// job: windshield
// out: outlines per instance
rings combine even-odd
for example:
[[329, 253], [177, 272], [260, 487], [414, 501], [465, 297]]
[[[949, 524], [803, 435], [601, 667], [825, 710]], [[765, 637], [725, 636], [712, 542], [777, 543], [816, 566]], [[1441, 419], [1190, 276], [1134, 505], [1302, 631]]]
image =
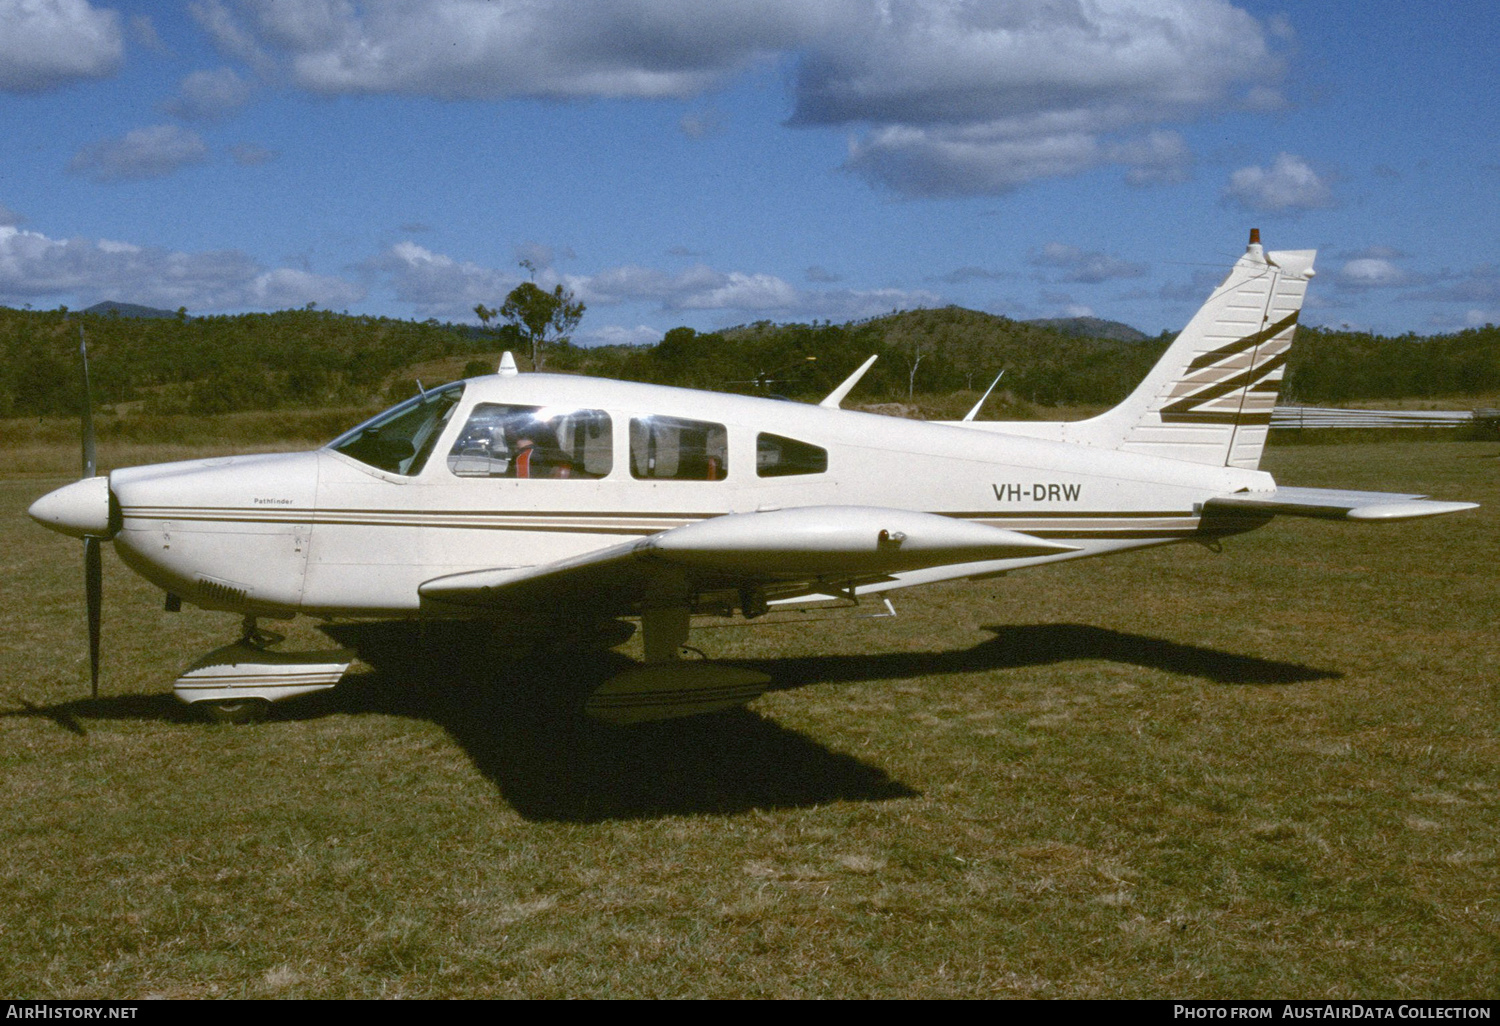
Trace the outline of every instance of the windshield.
[[328, 447], [374, 468], [411, 477], [421, 471], [463, 392], [462, 382], [424, 393], [380, 414], [329, 443]]

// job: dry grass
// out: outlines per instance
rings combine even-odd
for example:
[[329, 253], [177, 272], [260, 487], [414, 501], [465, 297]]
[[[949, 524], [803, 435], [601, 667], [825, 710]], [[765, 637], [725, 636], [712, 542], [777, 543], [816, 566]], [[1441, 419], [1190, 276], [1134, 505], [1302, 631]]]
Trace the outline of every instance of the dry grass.
[[897, 596], [900, 618], [698, 631], [693, 645], [766, 669], [787, 686], [742, 711], [621, 731], [578, 720], [576, 697], [615, 657], [500, 665], [454, 631], [367, 632], [364, 661], [337, 692], [280, 708], [272, 721], [252, 728], [211, 727], [185, 715], [168, 692], [180, 665], [234, 633], [230, 618], [191, 611], [168, 616], [151, 590], [107, 556], [105, 694], [87, 699], [78, 547], [27, 522], [21, 512], [49, 481], [0, 481], [0, 899], [0, 990], [13, 997], [966, 996], [1065, 997], [1493, 997], [1500, 947], [1500, 782], [1495, 595], [1500, 499], [1494, 444], [1407, 444], [1273, 449], [1270, 468], [1288, 482], [1422, 491], [1487, 503], [1480, 512], [1378, 528], [1289, 521], [1226, 543], [1223, 555], [1188, 545]]
[[[96, 419], [101, 474], [111, 468], [221, 455], [227, 452], [294, 451], [318, 447], [377, 411], [370, 409], [255, 411], [206, 418], [201, 416], [98, 413]], [[74, 417], [0, 419], [0, 476], [6, 478], [78, 475], [80, 422]]]

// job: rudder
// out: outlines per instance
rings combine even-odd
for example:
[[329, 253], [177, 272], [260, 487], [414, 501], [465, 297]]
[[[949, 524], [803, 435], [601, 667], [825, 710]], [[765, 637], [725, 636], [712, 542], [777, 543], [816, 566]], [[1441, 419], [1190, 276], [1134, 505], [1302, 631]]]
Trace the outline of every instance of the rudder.
[[1314, 250], [1265, 253], [1254, 229], [1246, 251], [1135, 391], [1120, 405], [1098, 417], [1072, 425], [1068, 434], [1089, 444], [1205, 464], [1256, 469], [1261, 457], [1298, 317], [1313, 270]]

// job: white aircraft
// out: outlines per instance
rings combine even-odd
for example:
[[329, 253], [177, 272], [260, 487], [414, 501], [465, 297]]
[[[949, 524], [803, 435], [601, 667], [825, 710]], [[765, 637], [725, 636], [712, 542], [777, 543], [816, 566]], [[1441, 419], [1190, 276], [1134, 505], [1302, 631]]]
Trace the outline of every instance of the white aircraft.
[[597, 689], [586, 706], [596, 716], [622, 722], [707, 711], [751, 700], [770, 683], [762, 673], [679, 657], [694, 614], [759, 616], [779, 604], [859, 597], [954, 578], [982, 579], [1025, 567], [1183, 541], [1207, 541], [1256, 528], [1279, 514], [1354, 520], [1398, 520], [1474, 508], [1415, 495], [1282, 487], [1257, 467], [1313, 262], [1313, 251], [1264, 252], [1254, 232], [1245, 253], [1133, 394], [1103, 416], [1072, 423], [917, 422], [839, 409], [868, 362], [818, 406], [567, 375], [519, 374], [507, 353], [498, 373], [425, 391], [312, 452], [226, 457], [93, 473], [91, 439], [85, 442], [85, 478], [40, 498], [28, 512], [46, 527], [85, 539], [92, 668], [97, 689], [99, 541], [110, 540], [124, 563], [166, 592], [168, 609], [188, 603], [245, 617], [242, 639], [199, 660], [176, 681], [176, 695], [226, 719], [263, 713], [269, 702], [336, 685], [351, 654], [278, 653], [256, 618], [478, 619], [551, 639], [578, 638], [622, 615], [640, 617], [646, 661]]

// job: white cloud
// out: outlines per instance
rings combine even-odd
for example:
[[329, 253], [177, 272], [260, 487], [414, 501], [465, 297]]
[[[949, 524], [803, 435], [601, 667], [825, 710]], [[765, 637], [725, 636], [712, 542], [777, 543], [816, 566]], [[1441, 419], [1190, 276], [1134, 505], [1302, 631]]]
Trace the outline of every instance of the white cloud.
[[1492, 265], [1482, 265], [1462, 274], [1445, 273], [1441, 278], [1441, 283], [1426, 291], [1414, 294], [1410, 298], [1422, 300], [1433, 300], [1473, 304], [1491, 304], [1500, 303], [1500, 269]]
[[216, 70], [194, 72], [183, 79], [177, 96], [163, 104], [163, 109], [172, 116], [191, 121], [216, 121], [225, 119], [236, 113], [248, 103], [252, 92], [252, 86], [231, 68], [221, 68]]
[[136, 43], [146, 49], [159, 54], [170, 55], [171, 50], [160, 37], [150, 16], [142, 14], [132, 16], [129, 21], [130, 32]]
[[998, 121], [1013, 128], [1030, 130], [1038, 118], [1069, 120], [1075, 129], [1113, 127], [1135, 122], [1146, 108], [1157, 114], [1188, 111], [1225, 100], [1232, 84], [1253, 81], [1270, 69], [1263, 30], [1253, 18], [1222, 0], [1099, 0], [1089, 4], [1033, 0], [1014, 0], [1006, 4], [948, 3], [931, 0], [890, 0], [843, 19], [838, 36], [822, 40], [800, 67], [795, 120], [806, 123], [880, 122], [925, 125]]
[[1087, 133], [1036, 134], [1013, 138], [993, 125], [942, 128], [899, 126], [883, 127], [851, 141], [847, 168], [870, 180], [909, 195], [936, 196], [1003, 193], [1038, 179], [1073, 175], [1097, 165], [1102, 159], [1097, 138]]
[[1233, 172], [1223, 194], [1224, 200], [1254, 211], [1269, 213], [1282, 213], [1331, 206], [1334, 200], [1328, 184], [1301, 157], [1284, 152], [1277, 155], [1270, 169], [1255, 166], [1247, 167]]
[[938, 305], [942, 298], [924, 290], [799, 289], [778, 276], [764, 273], [723, 272], [700, 264], [677, 274], [636, 266], [617, 267], [591, 276], [570, 277], [565, 280], [580, 298], [591, 304], [651, 302], [668, 311], [726, 311], [735, 316], [754, 319], [770, 316], [787, 318], [848, 320], [877, 315], [894, 309]]
[[1066, 293], [1060, 293], [1042, 289], [1038, 297], [1041, 302], [1047, 306], [1048, 312], [1045, 316], [1066, 318], [1095, 316], [1092, 308], [1076, 301], [1074, 297]]
[[[939, 0], [753, 0], [706, 4], [698, 0], [509, 0], [370, 0], [358, 5], [336, 0], [244, 0], [232, 10], [220, 0], [198, 0], [189, 8], [226, 55], [319, 94], [395, 93], [449, 98], [693, 98], [758, 64], [779, 63], [792, 71], [793, 125], [854, 129], [847, 168], [873, 182], [912, 195], [999, 193], [1041, 178], [1072, 174], [1103, 164], [1123, 165], [1133, 185], [1180, 181], [1191, 158], [1181, 137], [1159, 126], [1234, 109], [1274, 106], [1282, 67], [1267, 39], [1290, 38], [1289, 26], [1277, 21], [1273, 32], [1226, 0], [1008, 0], [1004, 3]], [[683, 115], [681, 129], [695, 138], [721, 123], [712, 107]]]
[[1174, 184], [1187, 180], [1193, 157], [1185, 142], [1178, 133], [1169, 131], [1152, 131], [1142, 138], [1114, 145], [1109, 150], [1110, 161], [1128, 166], [1126, 182], [1137, 187], [1161, 184]]
[[367, 265], [367, 270], [386, 277], [399, 300], [411, 304], [420, 316], [456, 320], [473, 320], [475, 305], [498, 306], [521, 279], [516, 274], [485, 267], [469, 262], [459, 262], [409, 241], [404, 241], [393, 246]]
[[113, 11], [96, 9], [84, 0], [0, 0], [0, 91], [33, 92], [56, 88], [79, 79], [104, 77], [115, 72], [123, 60], [124, 45], [119, 16]]
[[849, 167], [869, 179], [908, 193], [935, 195], [975, 192], [1002, 192], [1035, 179], [1076, 173], [1103, 163], [1126, 163], [1136, 184], [1179, 178], [1187, 147], [1169, 132], [1134, 138], [1139, 129], [1242, 105], [1245, 88], [1280, 77], [1279, 61], [1269, 52], [1262, 27], [1252, 17], [1220, 0], [1104, 0], [1086, 5], [1027, 0], [1001, 5], [895, 2], [885, 6], [887, 15], [809, 55], [802, 64], [793, 124], [873, 124], [853, 147]]
[[109, 240], [53, 239], [39, 233], [0, 225], [0, 303], [73, 301], [83, 306], [112, 299], [171, 309], [183, 306], [195, 311], [286, 308], [313, 302], [337, 309], [362, 300], [365, 292], [358, 286], [341, 279], [296, 269], [264, 267], [242, 253], [233, 251], [186, 253]]
[[258, 44], [253, 34], [244, 28], [225, 5], [217, 0], [194, 0], [187, 5], [189, 13], [209, 35], [219, 50], [227, 56], [246, 64], [261, 74], [273, 74], [276, 70], [275, 58]]
[[[590, 274], [560, 275], [549, 267], [538, 267], [537, 284], [548, 290], [561, 283], [591, 308], [628, 304], [649, 304], [664, 312], [717, 311], [748, 320], [769, 317], [844, 320], [873, 316], [893, 309], [938, 305], [942, 298], [924, 290], [800, 289], [774, 274], [719, 270], [700, 264], [676, 273], [637, 265], [625, 265]], [[476, 304], [498, 306], [521, 279], [513, 273], [453, 259], [408, 241], [393, 246], [367, 266], [367, 270], [389, 281], [398, 299], [412, 305], [421, 316], [470, 321]]]
[[1347, 260], [1337, 273], [1336, 281], [1341, 287], [1355, 289], [1388, 288], [1405, 286], [1412, 283], [1411, 276], [1387, 258], [1370, 256]]
[[1100, 251], [1084, 251], [1075, 247], [1056, 242], [1048, 242], [1040, 251], [1033, 251], [1028, 261], [1035, 266], [1056, 268], [1064, 271], [1061, 280], [1076, 283], [1096, 284], [1115, 279], [1142, 277], [1147, 273], [1146, 265], [1130, 262]]
[[662, 330], [645, 325], [639, 325], [633, 328], [616, 325], [607, 325], [588, 331], [578, 331], [574, 341], [583, 346], [619, 345], [637, 346], [654, 344], [660, 341], [664, 334]]
[[1363, 249], [1349, 253], [1349, 259], [1372, 258], [1392, 260], [1403, 258], [1408, 254], [1392, 247], [1376, 245], [1367, 247]]
[[966, 284], [977, 281], [1000, 281], [1013, 279], [1017, 276], [1015, 272], [997, 271], [977, 266], [967, 265], [943, 275], [936, 279], [951, 285]]
[[217, 0], [200, 0], [193, 11], [226, 53], [257, 63], [273, 61], [300, 86], [318, 93], [407, 93], [451, 98], [544, 97], [685, 97], [695, 95], [762, 58], [806, 42], [827, 18], [827, 9], [844, 3], [767, 0], [729, 4], [704, 4], [687, 0], [596, 0], [584, 6], [568, 0], [522, 0], [503, 4], [474, 0], [370, 0], [360, 6], [328, 0], [243, 0], [238, 16]]
[[671, 295], [668, 304], [671, 309], [732, 310], [755, 312], [785, 311], [797, 308], [800, 301], [799, 291], [793, 286], [777, 276], [763, 273], [736, 272], [702, 274], [703, 279], [713, 277], [713, 281], [702, 280], [694, 288], [678, 291]]
[[518, 264], [524, 260], [537, 269], [546, 269], [551, 267], [559, 260], [571, 260], [577, 256], [570, 247], [555, 247], [532, 240], [527, 240], [514, 248]]
[[133, 130], [118, 138], [103, 140], [81, 148], [69, 163], [68, 170], [98, 183], [107, 183], [165, 177], [186, 166], [206, 162], [208, 155], [207, 146], [197, 134], [173, 125], [159, 125]]
[[247, 298], [240, 305], [272, 309], [279, 309], [302, 306], [312, 303], [331, 308], [345, 307], [364, 298], [365, 293], [362, 288], [339, 279], [298, 269], [278, 268], [257, 274], [243, 286]]

